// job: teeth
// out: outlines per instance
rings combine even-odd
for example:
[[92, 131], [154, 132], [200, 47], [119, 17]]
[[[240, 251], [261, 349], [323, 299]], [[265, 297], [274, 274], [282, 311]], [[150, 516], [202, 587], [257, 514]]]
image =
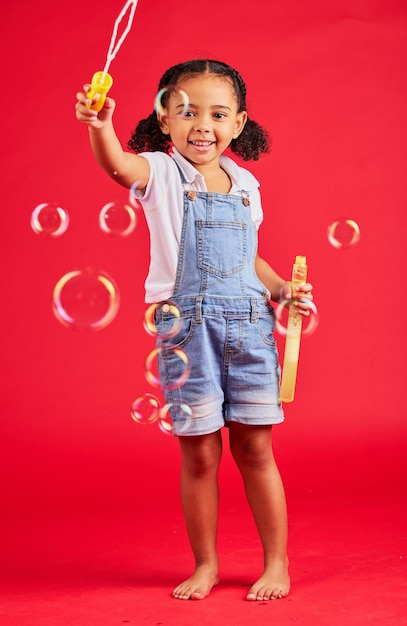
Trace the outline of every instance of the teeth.
[[212, 144], [214, 142], [208, 141], [192, 141], [193, 145], [202, 146], [207, 146]]

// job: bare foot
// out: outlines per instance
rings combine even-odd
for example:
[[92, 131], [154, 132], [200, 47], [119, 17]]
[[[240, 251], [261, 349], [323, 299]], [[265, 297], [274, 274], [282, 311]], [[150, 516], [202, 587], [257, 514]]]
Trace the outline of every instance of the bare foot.
[[202, 564], [197, 566], [192, 576], [175, 588], [173, 592], [173, 597], [182, 600], [202, 600], [209, 594], [213, 586], [217, 585], [219, 581], [217, 571], [214, 567], [206, 564]]
[[288, 573], [288, 560], [285, 562], [279, 562], [273, 563], [266, 567], [263, 574], [260, 578], [251, 588], [246, 597], [247, 600], [252, 601], [259, 601], [280, 599], [288, 595], [290, 588], [290, 579]]

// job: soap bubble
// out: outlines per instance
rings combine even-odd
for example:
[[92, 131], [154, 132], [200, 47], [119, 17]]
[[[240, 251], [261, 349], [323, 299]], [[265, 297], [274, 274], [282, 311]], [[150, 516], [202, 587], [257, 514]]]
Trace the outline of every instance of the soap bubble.
[[164, 406], [160, 411], [158, 421], [158, 425], [160, 429], [164, 434], [171, 435], [173, 434], [173, 429], [172, 420], [170, 412], [170, 407], [172, 406], [172, 402]]
[[143, 207], [142, 198], [145, 196], [139, 195], [140, 189], [139, 190], [140, 184], [138, 180], [129, 188], [129, 202], [136, 210], [143, 209], [146, 211], [150, 211], [158, 207], [163, 203], [165, 196], [162, 184], [154, 177], [150, 182], [148, 186], [148, 208], [146, 208], [146, 202]]
[[293, 306], [294, 314], [291, 322], [293, 331], [295, 331], [295, 327], [299, 324], [301, 325], [301, 335], [306, 336], [311, 335], [317, 328], [319, 321], [319, 316], [317, 308], [313, 301], [305, 297], [293, 299], [284, 299], [280, 300], [275, 308], [276, 328], [279, 333], [283, 336], [289, 335], [289, 327], [288, 329], [290, 306], [296, 301], [306, 304], [309, 308], [309, 316], [304, 316], [297, 312]]
[[180, 310], [174, 302], [167, 300], [159, 303], [155, 303], [149, 306], [145, 313], [144, 322], [143, 324], [145, 329], [149, 334], [154, 336], [158, 334], [158, 330], [155, 324], [155, 320], [157, 313], [166, 317], [166, 328], [165, 332], [160, 332], [159, 334], [161, 338], [168, 338], [177, 334], [181, 327], [182, 323]]
[[99, 216], [99, 225], [102, 231], [111, 235], [124, 237], [127, 236], [133, 232], [137, 223], [137, 218], [134, 210], [131, 206], [117, 202], [109, 202], [102, 207]]
[[178, 348], [167, 346], [164, 348], [160, 347], [154, 348], [146, 358], [144, 370], [147, 381], [153, 386], [160, 387], [160, 379], [158, 375], [158, 355], [165, 350], [165, 352], [169, 352], [177, 357], [171, 366], [174, 371], [178, 369], [178, 377], [172, 382], [167, 384], [161, 383], [161, 387], [163, 391], [170, 391], [179, 388], [185, 383], [189, 376], [191, 369], [188, 357], [184, 351]]
[[31, 216], [31, 227], [36, 234], [52, 237], [57, 237], [65, 233], [69, 225], [69, 216], [66, 210], [64, 209], [56, 203], [40, 203], [34, 210]]
[[118, 311], [120, 299], [119, 292], [114, 280], [106, 272], [88, 268], [70, 271], [59, 279], [53, 291], [53, 311], [57, 319], [65, 326], [78, 330], [101, 330], [113, 321]]
[[147, 393], [139, 397], [131, 403], [131, 418], [137, 423], [143, 425], [148, 425], [157, 421], [160, 411], [161, 403], [154, 395]]
[[180, 117], [185, 113], [189, 106], [189, 98], [186, 92], [175, 85], [170, 85], [161, 89], [160, 89], [155, 98], [154, 103], [154, 108], [158, 116], [166, 116], [168, 103], [170, 96], [175, 98], [174, 106], [177, 112], [173, 119]]
[[327, 233], [329, 243], [334, 247], [338, 249], [351, 247], [357, 244], [360, 239], [360, 228], [356, 221], [345, 218], [341, 218], [336, 220], [329, 225]]
[[138, 210], [142, 209], [142, 205], [140, 201], [140, 199], [137, 194], [140, 185], [140, 181], [135, 181], [131, 186], [129, 189], [129, 202], [132, 207], [137, 210]]
[[176, 412], [177, 418], [182, 420], [182, 426], [177, 426], [177, 435], [186, 434], [191, 426], [193, 416], [193, 412], [190, 406], [181, 402], [177, 403], [168, 403], [159, 411], [158, 424], [160, 430], [166, 434], [173, 434], [173, 422], [170, 411]]

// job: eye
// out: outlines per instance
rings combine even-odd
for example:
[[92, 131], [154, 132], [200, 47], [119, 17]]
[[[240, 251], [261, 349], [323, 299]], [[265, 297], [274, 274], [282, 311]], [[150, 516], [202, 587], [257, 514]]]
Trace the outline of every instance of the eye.
[[222, 112], [217, 112], [213, 114], [213, 116], [216, 120], [220, 120], [225, 118], [227, 117], [226, 113]]
[[194, 117], [194, 114], [192, 110], [188, 110], [182, 110], [180, 114], [178, 115], [181, 117], [191, 118]]

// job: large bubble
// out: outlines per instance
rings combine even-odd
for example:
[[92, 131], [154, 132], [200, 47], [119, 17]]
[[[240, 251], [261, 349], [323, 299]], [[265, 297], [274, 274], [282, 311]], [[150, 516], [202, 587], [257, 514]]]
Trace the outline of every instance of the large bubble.
[[[283, 299], [278, 302], [275, 308], [276, 326], [276, 330], [283, 336], [287, 336], [291, 327], [297, 323], [301, 323], [301, 335], [306, 336], [314, 333], [319, 323], [319, 317], [318, 310], [314, 302], [306, 297], [290, 299]], [[309, 313], [309, 315], [304, 316], [299, 313], [293, 305], [295, 302], [300, 302], [307, 305]], [[289, 326], [289, 322], [290, 312], [293, 317], [291, 321], [291, 326]]]
[[119, 308], [120, 300], [118, 288], [113, 278], [103, 271], [90, 268], [72, 270], [60, 278], [53, 291], [53, 311], [56, 317], [64, 326], [78, 330], [101, 330], [110, 324], [116, 316]]

